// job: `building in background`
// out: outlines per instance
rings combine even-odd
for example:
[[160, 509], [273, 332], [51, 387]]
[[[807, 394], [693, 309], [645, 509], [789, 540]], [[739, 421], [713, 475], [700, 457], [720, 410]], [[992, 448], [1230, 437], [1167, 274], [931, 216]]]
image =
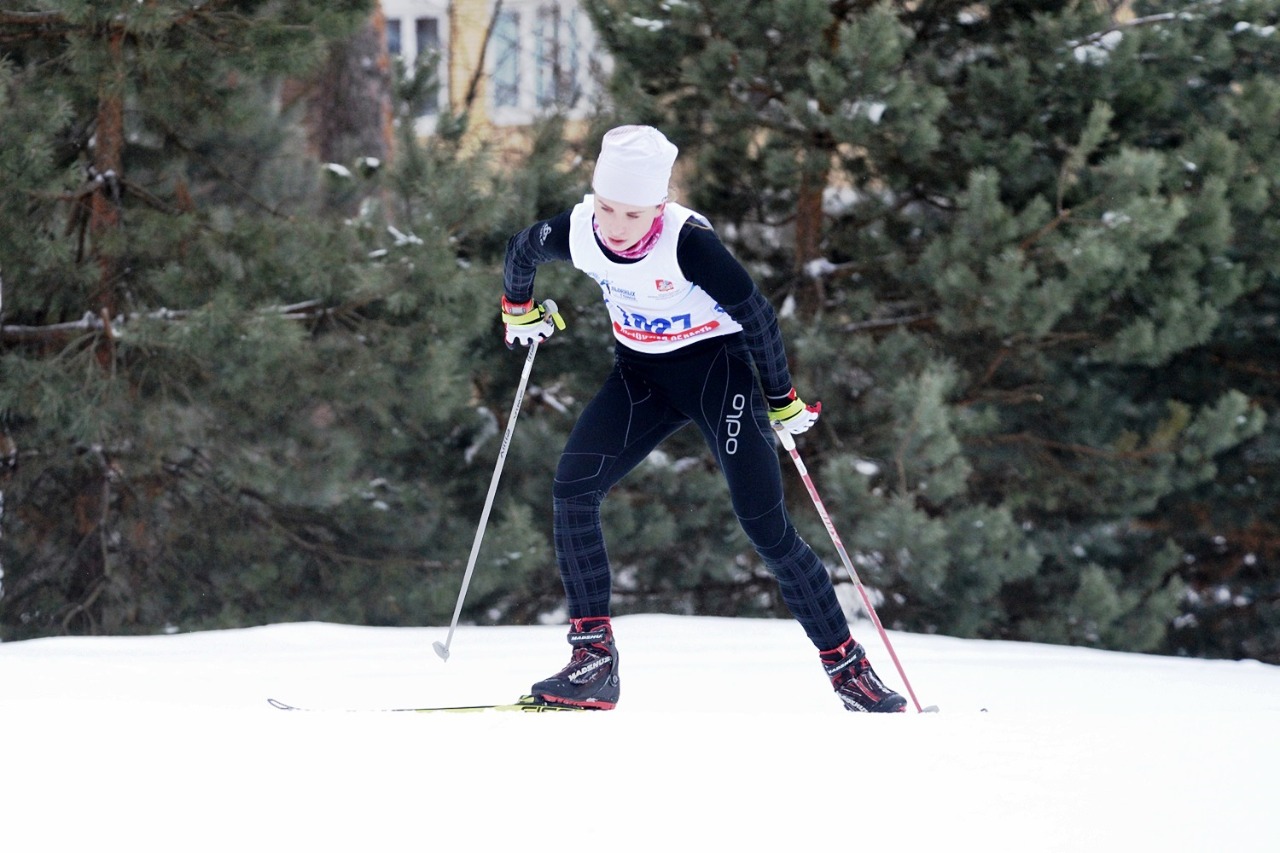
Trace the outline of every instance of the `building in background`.
[[434, 56], [440, 87], [436, 103], [426, 105], [418, 119], [418, 131], [423, 134], [431, 133], [440, 110], [470, 111], [472, 128], [478, 133], [506, 135], [532, 123], [539, 116], [557, 112], [570, 118], [585, 118], [600, 93], [602, 77], [609, 65], [597, 43], [589, 19], [576, 0], [382, 0], [388, 51], [412, 69], [420, 56]]

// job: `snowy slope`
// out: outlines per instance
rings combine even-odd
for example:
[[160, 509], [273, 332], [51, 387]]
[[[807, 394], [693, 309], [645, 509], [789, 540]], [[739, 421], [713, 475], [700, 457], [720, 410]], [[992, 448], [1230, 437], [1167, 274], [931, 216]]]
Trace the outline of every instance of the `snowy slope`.
[[[266, 697], [325, 708], [509, 701], [568, 659], [563, 627], [461, 627], [445, 664], [430, 649], [444, 628], [386, 629], [308, 623], [147, 638], [59, 638], [0, 644], [0, 843], [6, 851], [387, 851], [586, 850], [739, 851], [1280, 851], [1280, 824], [1273, 814], [1280, 764], [1280, 669], [1255, 662], [1215, 662], [894, 633], [890, 636], [922, 705], [939, 704], [942, 713], [866, 717], [841, 710], [797, 624], [787, 621], [631, 615], [616, 620], [623, 680], [622, 702], [614, 712], [558, 715], [482, 714], [289, 713], [268, 707]], [[864, 624], [856, 629], [884, 680], [901, 689], [900, 679], [873, 630]]]

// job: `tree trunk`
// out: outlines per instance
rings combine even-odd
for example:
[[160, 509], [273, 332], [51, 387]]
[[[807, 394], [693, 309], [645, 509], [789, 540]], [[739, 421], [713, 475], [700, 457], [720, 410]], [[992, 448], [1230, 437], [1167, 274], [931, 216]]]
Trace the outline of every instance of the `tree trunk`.
[[391, 156], [393, 141], [390, 63], [385, 42], [386, 30], [385, 17], [379, 9], [363, 29], [348, 39], [334, 45], [327, 63], [312, 86], [308, 97], [306, 122], [312, 151], [323, 161], [348, 165], [361, 157], [372, 157], [384, 162]]
[[124, 29], [114, 26], [108, 36], [108, 53], [112, 67], [101, 83], [96, 120], [92, 169], [95, 184], [90, 199], [89, 231], [91, 238], [91, 249], [99, 269], [98, 287], [92, 298], [92, 310], [104, 320], [104, 332], [96, 352], [99, 363], [106, 369], [113, 359], [110, 321], [118, 312], [116, 293], [121, 263], [111, 239], [121, 227], [120, 197], [123, 166], [122, 154], [124, 146], [124, 59], [123, 55]]
[[[795, 244], [794, 273], [797, 284], [796, 297], [800, 308], [805, 315], [812, 316], [822, 311], [826, 300], [825, 289], [821, 278], [808, 276], [805, 271], [810, 262], [820, 257], [824, 219], [823, 208], [823, 191], [828, 179], [829, 170], [825, 168], [818, 169], [810, 162], [806, 161], [797, 193], [797, 203], [795, 217]], [[807, 159], [824, 156], [822, 152], [801, 155]]]

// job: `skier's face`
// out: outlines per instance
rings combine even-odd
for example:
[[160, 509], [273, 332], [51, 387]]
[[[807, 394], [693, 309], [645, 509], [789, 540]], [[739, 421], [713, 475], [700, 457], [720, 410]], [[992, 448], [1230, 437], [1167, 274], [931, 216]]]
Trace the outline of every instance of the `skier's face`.
[[594, 215], [599, 229], [598, 235], [607, 248], [615, 252], [624, 251], [636, 245], [649, 231], [656, 217], [662, 213], [664, 204], [642, 206], [628, 205], [601, 198], [597, 195], [594, 199]]

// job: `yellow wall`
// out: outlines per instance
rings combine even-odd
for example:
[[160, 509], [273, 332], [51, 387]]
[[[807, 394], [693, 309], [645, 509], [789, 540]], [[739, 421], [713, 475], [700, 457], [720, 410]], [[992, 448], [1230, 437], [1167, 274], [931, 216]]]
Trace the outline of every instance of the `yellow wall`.
[[482, 67], [484, 48], [492, 14], [493, 0], [454, 0], [449, 5], [448, 97], [451, 112], [459, 112], [467, 108], [467, 98], [471, 96], [472, 133], [479, 131], [478, 124], [487, 124], [488, 109], [487, 80]]

